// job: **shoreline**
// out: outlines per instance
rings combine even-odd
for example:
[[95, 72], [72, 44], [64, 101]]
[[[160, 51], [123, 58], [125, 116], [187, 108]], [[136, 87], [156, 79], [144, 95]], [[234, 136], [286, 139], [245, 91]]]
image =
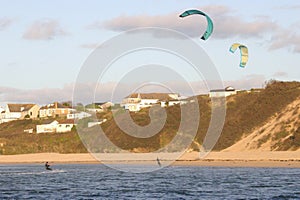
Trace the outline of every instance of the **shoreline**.
[[134, 155], [126, 153], [122, 153], [116, 154], [112, 153], [104, 154], [98, 154], [95, 156], [103, 158], [100, 161], [94, 158], [92, 154], [87, 153], [75, 154], [42, 153], [30, 154], [6, 155], [0, 155], [0, 165], [19, 164], [34, 164], [43, 163], [46, 161], [56, 164], [112, 164], [157, 165], [156, 157], [157, 159], [159, 156], [160, 162], [164, 165], [181, 166], [226, 167], [277, 167], [300, 168], [300, 151], [278, 151], [278, 152], [262, 151], [227, 152], [222, 151], [220, 152], [210, 152], [205, 158], [199, 158], [199, 152], [193, 152], [185, 153], [175, 161], [171, 158], [178, 154], [166, 153], [158, 153], [138, 154]]

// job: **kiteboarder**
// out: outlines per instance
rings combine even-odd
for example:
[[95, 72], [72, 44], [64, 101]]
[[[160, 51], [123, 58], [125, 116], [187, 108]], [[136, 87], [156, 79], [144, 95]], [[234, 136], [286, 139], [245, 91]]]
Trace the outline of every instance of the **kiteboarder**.
[[46, 170], [52, 170], [50, 167], [49, 163], [47, 162], [46, 161], [45, 166]]
[[159, 166], [160, 168], [161, 166], [161, 164], [159, 158], [157, 156], [157, 162]]

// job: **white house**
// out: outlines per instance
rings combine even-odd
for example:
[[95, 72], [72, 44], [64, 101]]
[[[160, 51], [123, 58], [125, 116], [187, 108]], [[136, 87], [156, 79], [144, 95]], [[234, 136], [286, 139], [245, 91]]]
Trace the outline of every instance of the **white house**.
[[50, 123], [39, 125], [36, 126], [37, 133], [57, 133], [70, 132], [75, 124], [74, 125], [74, 120], [55, 120]]
[[5, 118], [5, 111], [1, 106], [0, 109], [0, 125], [2, 123], [2, 119]]
[[177, 105], [181, 105], [184, 103], [182, 101], [178, 100], [172, 100], [170, 101], [161, 101], [160, 103], [162, 108], [163, 107], [172, 106]]
[[127, 110], [135, 112], [140, 110], [140, 109], [152, 106], [156, 104], [160, 104], [160, 102], [175, 101], [177, 101], [179, 98], [179, 94], [173, 93], [133, 93], [123, 99], [121, 106], [125, 108]]
[[233, 87], [229, 86], [224, 89], [218, 89], [210, 90], [209, 95], [209, 97], [226, 97], [228, 96], [237, 94], [237, 92]]
[[5, 111], [0, 105], [0, 112], [1, 114], [4, 110]]
[[98, 125], [100, 125], [108, 120], [106, 119], [104, 119], [98, 122], [88, 122], [88, 128]]
[[67, 115], [67, 119], [81, 119], [92, 116], [91, 114], [84, 112], [74, 112], [76, 113], [72, 113]]
[[182, 97], [178, 97], [176, 101], [176, 98], [175, 100], [163, 101], [160, 102], [162, 108], [163, 107], [178, 105], [181, 105], [186, 104], [191, 101], [187, 100], [188, 97], [184, 97], [180, 96]]
[[75, 126], [74, 121], [75, 120], [62, 120], [64, 121], [59, 121], [59, 123], [56, 128], [56, 132], [58, 133], [69, 132], [72, 130], [73, 126]]
[[1, 118], [0, 123], [7, 122], [20, 119], [31, 118], [33, 119], [38, 117], [38, 113], [40, 108], [37, 104], [7, 104], [5, 111], [1, 113]]
[[24, 129], [24, 133], [33, 133], [33, 129], [32, 128], [30, 129]]
[[58, 126], [59, 122], [55, 120], [50, 123], [38, 125], [36, 125], [36, 132], [39, 133], [49, 133], [56, 132], [56, 127]]

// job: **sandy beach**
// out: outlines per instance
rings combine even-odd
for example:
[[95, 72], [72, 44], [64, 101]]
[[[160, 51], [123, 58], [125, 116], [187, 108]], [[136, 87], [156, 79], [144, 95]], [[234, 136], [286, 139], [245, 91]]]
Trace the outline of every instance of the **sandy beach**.
[[53, 163], [99, 163], [142, 164], [152, 164], [156, 163], [156, 159], [158, 156], [162, 163], [175, 165], [198, 166], [213, 166], [236, 167], [293, 167], [300, 168], [300, 151], [278, 151], [274, 152], [266, 151], [242, 151], [240, 152], [211, 152], [203, 158], [199, 158], [199, 152], [190, 152], [184, 154], [173, 162], [175, 154], [169, 153], [143, 153], [134, 155], [126, 153], [112, 154], [114, 153], [100, 154], [96, 154], [97, 159], [91, 154], [69, 154], [47, 153], [12, 155], [0, 155], [0, 164], [10, 164], [43, 163], [46, 161]]

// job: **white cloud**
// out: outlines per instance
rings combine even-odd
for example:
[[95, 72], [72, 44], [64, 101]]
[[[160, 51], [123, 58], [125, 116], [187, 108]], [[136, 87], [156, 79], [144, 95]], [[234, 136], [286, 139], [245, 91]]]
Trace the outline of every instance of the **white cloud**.
[[[292, 25], [293, 28], [285, 29], [268, 17], [264, 16], [256, 16], [250, 21], [245, 20], [236, 14], [235, 11], [230, 9], [229, 7], [215, 5], [211, 6], [200, 7], [199, 9], [205, 11], [210, 16], [214, 23], [214, 30], [210, 39], [216, 38], [217, 39], [233, 38], [248, 39], [250, 38], [261, 39], [261, 41], [266, 42], [266, 37], [271, 38], [266, 45], [269, 50], [283, 49], [284, 47], [294, 53], [300, 53], [300, 36], [298, 23]], [[124, 31], [141, 27], [155, 27], [168, 28], [179, 31], [191, 37], [200, 37], [205, 32], [207, 20], [202, 16], [197, 16], [197, 15], [180, 18], [181, 12], [176, 13], [172, 13], [165, 15], [154, 15], [156, 16], [146, 15], [128, 16], [124, 15], [102, 22], [99, 21], [87, 26], [91, 29], [105, 28], [114, 31]]]
[[46, 88], [31, 90], [25, 90], [13, 88], [5, 87], [0, 87], [0, 101], [5, 102], [30, 102], [40, 104], [44, 104], [49, 103], [55, 101], [67, 101], [72, 99], [73, 86], [71, 85], [66, 85], [66, 86], [60, 89], [61, 88]]
[[299, 47], [300, 41], [300, 33], [299, 33], [295, 31], [290, 31], [294, 29], [282, 29], [274, 34], [271, 39], [271, 43], [269, 47], [269, 50], [275, 50], [285, 48], [289, 49], [291, 52], [296, 53], [300, 53], [300, 45]]
[[[192, 37], [200, 37], [205, 32], [206, 26], [206, 19], [202, 16], [195, 15], [182, 18], [179, 17], [180, 12], [176, 13], [172, 13], [165, 15], [160, 15], [152, 16], [148, 15], [128, 16], [120, 16], [110, 20], [103, 22], [96, 22], [88, 27], [91, 28], [104, 28], [115, 31], [124, 31], [135, 28], [142, 27], [157, 27], [168, 28], [176, 30], [184, 33]], [[269, 20], [269, 18], [263, 17], [265, 18], [259, 17], [254, 20], [250, 21], [242, 20], [240, 16], [234, 15], [234, 11], [229, 8], [225, 6], [217, 6], [211, 6], [201, 7], [200, 10], [206, 11], [214, 23], [214, 31], [212, 36], [215, 38], [222, 38], [239, 37], [243, 38], [254, 37], [259, 37], [268, 32], [273, 31], [278, 28], [277, 24]]]
[[0, 18], [0, 31], [4, 30], [10, 26], [13, 22], [14, 20], [13, 19], [5, 18]]
[[[5, 87], [0, 87], [0, 102], [29, 102], [36, 103], [41, 105], [50, 103], [56, 101], [69, 101], [73, 99], [74, 84], [68, 84], [61, 88], [45, 88], [33, 90], [27, 90]], [[112, 82], [99, 85], [93, 83], [77, 84], [76, 97], [75, 96], [76, 103], [81, 102], [85, 104], [90, 103], [92, 101], [96, 101], [100, 102], [113, 100], [115, 102], [119, 102], [126, 96], [131, 93], [137, 91], [133, 90], [140, 86], [140, 83], [123, 84], [118, 86], [117, 90], [114, 90], [118, 83]], [[203, 81], [193, 82], [189, 83], [189, 86], [186, 82], [171, 81], [163, 83], [163, 84], [172, 89], [172, 92], [177, 92], [184, 96], [189, 96], [208, 93], [210, 89], [222, 89], [218, 87], [221, 84], [213, 81], [209, 82], [212, 88], [206, 88], [207, 83]], [[232, 86], [237, 89], [242, 89], [261, 88], [266, 80], [263, 75], [250, 75], [238, 80], [226, 81], [223, 82], [224, 87], [228, 86]], [[149, 84], [148, 86], [138, 92], [170, 92], [163, 88]], [[112, 97], [111, 91], [116, 91]], [[192, 92], [191, 87], [194, 92]]]
[[294, 11], [300, 10], [300, 5], [284, 5], [286, 6], [274, 7], [275, 10], [284, 10], [291, 11], [296, 10]]
[[95, 43], [91, 43], [89, 44], [83, 44], [79, 46], [82, 48], [95, 49], [100, 46], [98, 45], [100, 44]]
[[264, 84], [266, 80], [266, 78], [264, 75], [256, 74], [252, 74], [241, 78], [242, 79], [228, 81], [224, 81], [225, 86], [232, 86], [237, 89], [247, 89], [256, 88], [260, 88], [264, 87]]
[[58, 21], [54, 20], [44, 20], [42, 21], [37, 21], [32, 24], [26, 31], [23, 35], [24, 40], [25, 39], [32, 40], [50, 40], [58, 36], [63, 36], [67, 35], [67, 32], [62, 28], [61, 27]]
[[287, 77], [288, 75], [288, 73], [280, 71], [276, 72], [272, 75], [275, 77]]

